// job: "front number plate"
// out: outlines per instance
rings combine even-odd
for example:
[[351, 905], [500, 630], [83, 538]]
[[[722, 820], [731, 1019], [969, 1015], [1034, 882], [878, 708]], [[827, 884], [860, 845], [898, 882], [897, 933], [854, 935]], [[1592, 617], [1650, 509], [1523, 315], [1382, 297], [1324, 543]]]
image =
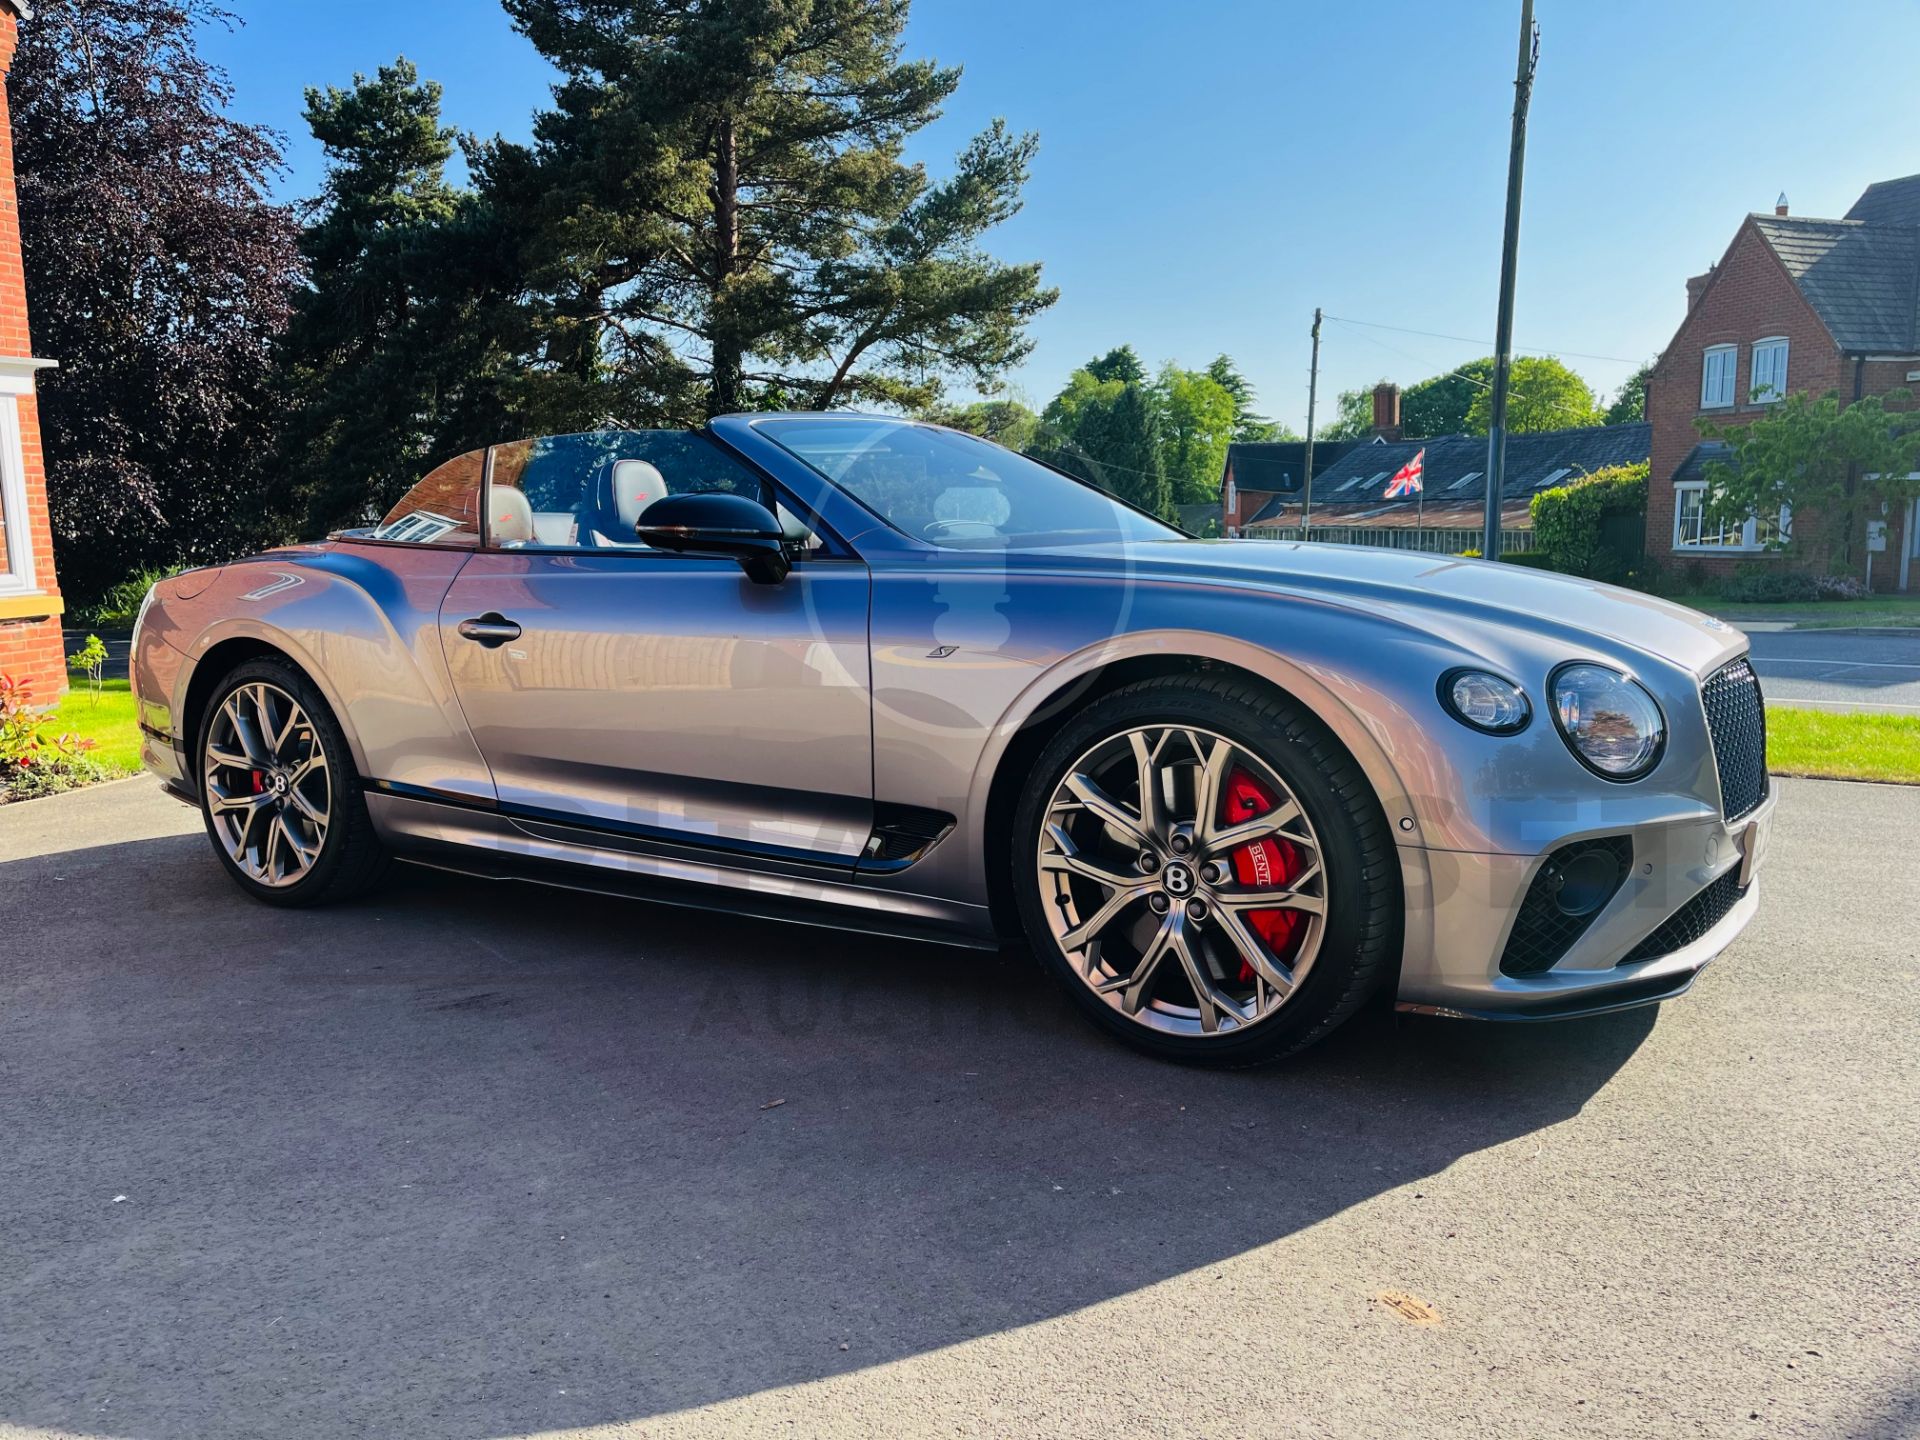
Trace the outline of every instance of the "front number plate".
[[1751, 884], [1765, 858], [1770, 827], [1768, 821], [1770, 817], [1762, 817], [1749, 823], [1739, 834], [1737, 845], [1741, 857], [1738, 884], [1743, 890]]

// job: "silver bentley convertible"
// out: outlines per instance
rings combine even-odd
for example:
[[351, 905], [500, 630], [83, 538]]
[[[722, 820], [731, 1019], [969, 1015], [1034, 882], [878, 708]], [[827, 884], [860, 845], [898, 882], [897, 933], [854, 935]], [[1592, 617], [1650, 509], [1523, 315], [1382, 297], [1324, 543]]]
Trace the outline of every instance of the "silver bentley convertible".
[[1345, 546], [1192, 539], [1078, 480], [974, 437], [929, 425], [841, 413], [723, 417], [701, 432], [606, 431], [496, 444], [433, 469], [376, 525], [168, 579], [149, 596], [133, 645], [146, 765], [202, 813], [217, 861], [257, 900], [296, 907], [359, 893], [398, 861], [984, 948], [1023, 937], [1092, 1021], [1141, 1050], [1189, 1062], [1242, 1065], [1297, 1051], [1378, 995], [1421, 1013], [1522, 1020], [1590, 1014], [1677, 996], [1754, 915], [1771, 811], [1761, 694], [1738, 631], [1649, 596], [1499, 563]]

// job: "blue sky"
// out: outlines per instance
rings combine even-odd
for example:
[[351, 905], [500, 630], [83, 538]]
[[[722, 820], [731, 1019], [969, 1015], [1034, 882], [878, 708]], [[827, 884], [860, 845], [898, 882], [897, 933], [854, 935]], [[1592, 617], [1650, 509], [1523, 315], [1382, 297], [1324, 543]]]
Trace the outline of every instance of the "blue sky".
[[[1123, 0], [915, 0], [908, 52], [965, 66], [959, 94], [914, 150], [936, 172], [993, 116], [1042, 137], [1025, 210], [991, 242], [1003, 258], [1041, 258], [1062, 299], [1034, 329], [1036, 347], [1013, 387], [1038, 406], [1088, 357], [1127, 340], [1149, 361], [1201, 366], [1223, 349], [1237, 359], [1274, 417], [1304, 426], [1310, 312], [1467, 338], [1463, 342], [1328, 322], [1322, 341], [1322, 397], [1388, 376], [1408, 383], [1488, 351], [1493, 329], [1518, 0], [1380, 0], [1369, 6], [1192, 0], [1180, 5]], [[1718, 259], [1741, 216], [1787, 191], [1795, 214], [1840, 215], [1868, 181], [1920, 171], [1910, 60], [1920, 49], [1920, 9], [1908, 0], [1852, 0], [1832, 6], [1762, 0], [1537, 0], [1543, 50], [1530, 130], [1516, 325], [1519, 346], [1560, 353], [1603, 391], [1668, 340], [1684, 311], [1684, 278]], [[552, 77], [491, 0], [227, 0], [247, 23], [238, 33], [209, 35], [208, 52], [232, 73], [237, 114], [279, 128], [289, 139], [288, 195], [313, 193], [322, 161], [299, 121], [303, 85], [343, 83], [402, 52], [443, 85], [450, 124], [523, 138]]]

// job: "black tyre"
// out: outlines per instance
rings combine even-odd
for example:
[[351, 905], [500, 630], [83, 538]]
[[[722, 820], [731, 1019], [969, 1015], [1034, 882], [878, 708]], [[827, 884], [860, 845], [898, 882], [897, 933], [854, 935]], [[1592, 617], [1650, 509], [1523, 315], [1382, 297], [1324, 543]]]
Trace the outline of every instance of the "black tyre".
[[1037, 758], [1016, 817], [1012, 876], [1025, 932], [1044, 963], [1096, 1025], [1143, 1052], [1186, 1063], [1234, 1067], [1273, 1061], [1318, 1041], [1354, 1012], [1393, 973], [1401, 929], [1399, 875], [1385, 817], [1359, 768], [1326, 728], [1293, 701], [1258, 685], [1222, 676], [1184, 675], [1141, 681], [1103, 697], [1060, 731]]
[[261, 902], [288, 907], [311, 906], [360, 894], [384, 878], [390, 859], [372, 826], [349, 747], [323, 696], [297, 668], [283, 660], [263, 658], [242, 663], [220, 681], [202, 718], [195, 751], [203, 817], [217, 857], [242, 889]]

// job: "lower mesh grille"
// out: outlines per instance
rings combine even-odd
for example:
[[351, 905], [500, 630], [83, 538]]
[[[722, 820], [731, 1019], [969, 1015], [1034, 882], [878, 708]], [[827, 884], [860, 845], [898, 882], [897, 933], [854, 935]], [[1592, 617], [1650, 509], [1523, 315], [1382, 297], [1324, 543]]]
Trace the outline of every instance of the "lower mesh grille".
[[[1632, 842], [1623, 836], [1577, 842], [1557, 849], [1548, 858], [1530, 886], [1518, 912], [1500, 961], [1501, 972], [1512, 977], [1543, 973], [1562, 959], [1616, 892], [1632, 866]], [[1579, 875], [1584, 867], [1599, 876], [1599, 886], [1585, 885], [1572, 914], [1568, 907], [1569, 875]], [[1613, 865], [1611, 883], [1606, 883], [1607, 869], [1596, 861]]]
[[1755, 810], [1768, 794], [1765, 711], [1758, 679], [1746, 658], [1740, 658], [1717, 670], [1702, 686], [1702, 700], [1711, 736], [1725, 819], [1735, 820]]
[[1681, 908], [1618, 963], [1622, 965], [1638, 963], [1671, 954], [1703, 938], [1728, 914], [1745, 894], [1745, 889], [1739, 886], [1737, 870], [1730, 870]]

